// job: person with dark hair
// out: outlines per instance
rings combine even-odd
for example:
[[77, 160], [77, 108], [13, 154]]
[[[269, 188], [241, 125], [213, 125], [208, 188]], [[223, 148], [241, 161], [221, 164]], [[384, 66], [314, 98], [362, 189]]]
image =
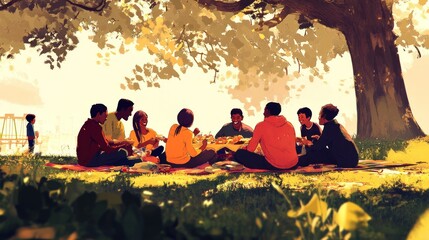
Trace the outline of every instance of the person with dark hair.
[[230, 113], [231, 118], [231, 122], [229, 123], [224, 124], [220, 130], [219, 130], [215, 136], [215, 138], [232, 136], [231, 137], [240, 135], [245, 138], [251, 138], [253, 135], [253, 129], [249, 126], [243, 123], [242, 124], [243, 117], [244, 119], [243, 114], [241, 109], [237, 108], [233, 108]]
[[108, 140], [113, 142], [120, 143], [125, 140], [125, 131], [123, 123], [119, 120], [124, 119], [126, 122], [132, 113], [134, 104], [131, 100], [125, 99], [119, 99], [116, 111], [109, 113], [105, 122], [103, 125], [103, 130]]
[[[248, 168], [273, 170], [290, 169], [296, 167], [298, 160], [298, 158], [295, 147], [295, 143], [296, 137], [294, 128], [290, 122], [288, 122], [284, 116], [280, 115], [281, 109], [281, 105], [276, 102], [270, 102], [265, 106], [264, 113], [264, 120], [256, 125], [253, 135], [248, 145], [244, 149], [240, 149], [234, 154], [234, 159]], [[262, 155], [254, 152], [257, 148], [258, 144], [260, 144], [262, 151]]]
[[26, 127], [26, 133], [28, 141], [28, 153], [34, 153], [35, 143], [36, 139], [40, 136], [39, 135], [38, 131], [34, 131], [34, 125], [36, 121], [36, 116], [33, 114], [27, 114], [26, 117], [25, 117], [28, 122], [27, 126]]
[[132, 166], [136, 163], [142, 161], [139, 159], [133, 159], [132, 157], [127, 158], [133, 154], [131, 144], [126, 142], [115, 144], [109, 143], [104, 134], [101, 124], [105, 123], [107, 116], [107, 107], [103, 104], [98, 103], [91, 106], [90, 113], [91, 117], [85, 122], [78, 133], [76, 150], [77, 154], [78, 162], [81, 165], [89, 167], [93, 167], [105, 165], [112, 165], [116, 166], [125, 165]]
[[207, 144], [207, 140], [203, 140], [203, 144], [199, 149], [195, 149], [192, 143], [193, 137], [200, 132], [198, 128], [195, 128], [193, 132], [189, 129], [192, 125], [194, 120], [193, 112], [189, 109], [183, 108], [178, 114], [177, 119], [179, 124], [173, 124], [169, 130], [168, 139], [166, 143], [166, 160], [169, 165], [170, 163], [172, 167], [176, 167], [193, 168], [208, 162], [211, 164], [215, 163], [217, 159], [216, 153], [212, 150], [206, 150]]
[[[133, 146], [137, 148], [145, 148], [145, 150], [150, 151], [152, 156], [158, 157], [162, 154], [164, 150], [164, 146], [159, 146], [159, 138], [154, 130], [150, 128], [147, 128], [148, 120], [148, 115], [143, 111], [140, 110], [134, 113], [133, 120], [133, 130], [131, 130], [129, 137], [130, 140], [133, 141]], [[160, 139], [166, 142], [165, 137]]]
[[300, 154], [303, 147], [309, 148], [310, 146], [310, 142], [315, 143], [320, 136], [321, 134], [321, 130], [320, 126], [316, 123], [311, 121], [312, 113], [312, 112], [308, 107], [304, 107], [302, 108], [301, 108], [297, 111], [298, 119], [301, 125], [300, 130], [301, 134], [301, 138], [297, 138], [297, 153]]
[[318, 164], [322, 163], [329, 164], [335, 164], [339, 167], [345, 167], [350, 168], [358, 166], [359, 157], [357, 148], [353, 140], [344, 127], [335, 120], [334, 119], [337, 115], [339, 111], [337, 107], [331, 104], [326, 104], [321, 109], [319, 115], [319, 124], [324, 125], [324, 128], [320, 137], [305, 154], [299, 157], [299, 166], [306, 166], [310, 164]]

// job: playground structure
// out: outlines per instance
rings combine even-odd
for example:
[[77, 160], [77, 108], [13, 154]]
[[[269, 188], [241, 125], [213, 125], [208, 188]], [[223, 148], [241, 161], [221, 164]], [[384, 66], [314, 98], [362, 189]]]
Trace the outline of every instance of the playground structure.
[[13, 114], [5, 114], [4, 116], [0, 116], [0, 124], [1, 128], [0, 135], [0, 152], [3, 145], [9, 145], [10, 150], [12, 146], [19, 147], [23, 147], [27, 142], [26, 130], [26, 126], [27, 122], [25, 118], [26, 114], [22, 116], [16, 116]]

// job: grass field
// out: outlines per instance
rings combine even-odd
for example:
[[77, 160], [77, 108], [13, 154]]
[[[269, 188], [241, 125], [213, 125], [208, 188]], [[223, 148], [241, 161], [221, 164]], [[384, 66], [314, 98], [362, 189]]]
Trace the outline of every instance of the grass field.
[[[230, 174], [213, 174], [201, 176], [178, 174], [149, 174], [139, 175], [115, 172], [107, 173], [70, 172], [43, 167], [44, 162], [76, 162], [74, 157], [48, 156], [33, 158], [13, 156], [1, 156], [1, 163], [0, 234], [1, 239], [20, 236], [21, 230], [27, 230], [30, 237], [41, 236], [74, 237], [100, 239], [138, 239], [143, 237], [157, 239], [318, 239], [334, 239], [406, 239], [417, 220], [429, 206], [429, 163], [428, 144], [426, 138], [409, 142], [358, 142], [362, 159], [385, 159], [389, 161], [420, 163], [414, 166], [377, 171], [335, 172], [309, 175], [288, 173]], [[342, 218], [340, 213], [347, 202], [355, 203], [361, 210], [346, 211], [347, 218]], [[304, 213], [296, 218], [289, 210]], [[333, 210], [340, 211], [337, 215], [334, 220]], [[315, 194], [319, 197], [319, 201], [312, 201]], [[355, 225], [350, 227], [350, 221], [355, 221]], [[368, 222], [365, 213], [372, 218]], [[341, 223], [341, 218], [349, 224]]]

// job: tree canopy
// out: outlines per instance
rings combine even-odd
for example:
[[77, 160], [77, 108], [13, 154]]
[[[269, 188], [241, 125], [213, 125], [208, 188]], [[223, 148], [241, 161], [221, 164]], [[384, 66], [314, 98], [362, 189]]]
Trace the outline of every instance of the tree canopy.
[[[358, 10], [347, 7], [352, 0], [299, 1], [295, 0], [244, 0], [233, 2], [226, 2], [207, 0], [191, 1], [187, 0], [149, 1], [125, 0], [120, 1], [98, 0], [13, 0], [0, 2], [0, 28], [3, 32], [0, 36], [0, 59], [12, 57], [28, 47], [36, 48], [45, 62], [51, 69], [60, 68], [62, 63], [67, 60], [67, 52], [74, 50], [79, 43], [78, 33], [87, 32], [100, 49], [98, 56], [100, 64], [107, 64], [110, 56], [137, 50], [152, 57], [137, 60], [121, 87], [137, 90], [143, 87], [160, 87], [162, 80], [178, 78], [190, 68], [197, 66], [214, 77], [208, 80], [214, 82], [221, 87], [229, 88], [230, 92], [249, 106], [258, 106], [261, 99], [254, 98], [249, 102], [245, 101], [245, 95], [239, 95], [242, 90], [255, 89], [262, 91], [284, 91], [283, 97], [287, 99], [289, 86], [287, 81], [302, 76], [307, 76], [312, 81], [323, 79], [324, 73], [330, 71], [329, 61], [348, 52], [347, 42], [341, 30], [350, 27], [342, 16]], [[386, 0], [386, 4], [394, 16], [394, 30], [397, 37], [394, 43], [420, 55], [419, 48], [429, 48], [429, 33], [423, 24], [427, 19], [426, 15], [429, 11], [427, 0]], [[311, 9], [315, 2], [324, 6], [318, 11]], [[338, 17], [332, 14], [339, 13]]]

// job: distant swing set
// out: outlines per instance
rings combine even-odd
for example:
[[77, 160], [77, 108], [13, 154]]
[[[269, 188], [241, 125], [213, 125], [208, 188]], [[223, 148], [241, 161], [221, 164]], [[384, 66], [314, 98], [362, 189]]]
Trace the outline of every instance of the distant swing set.
[[27, 144], [26, 127], [27, 122], [25, 118], [26, 114], [22, 116], [16, 116], [13, 114], [5, 114], [4, 116], [0, 116], [0, 124], [1, 128], [0, 135], [0, 151], [3, 145], [9, 145], [10, 150], [12, 146], [21, 147], [25, 146]]

